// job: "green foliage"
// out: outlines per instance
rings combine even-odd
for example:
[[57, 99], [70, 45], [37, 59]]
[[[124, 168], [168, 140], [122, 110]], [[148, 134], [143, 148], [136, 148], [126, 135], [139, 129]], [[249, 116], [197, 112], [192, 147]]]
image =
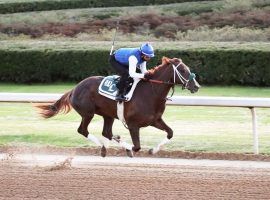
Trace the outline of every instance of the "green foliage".
[[0, 67], [1, 81], [9, 81], [21, 83], [40, 82], [44, 83], [47, 82], [51, 82], [59, 80], [65, 81], [74, 80], [78, 81], [84, 78], [89, 75], [99, 75], [112, 73], [111, 72], [107, 62], [108, 52], [104, 51], [75, 50], [59, 51], [36, 50], [22, 51], [6, 51], [0, 51], [1, 62]]
[[[1, 60], [0, 65], [0, 80], [7, 82], [27, 83], [38, 82], [45, 83], [59, 81], [79, 81], [89, 76], [98, 75], [106, 75], [114, 73], [109, 65], [108, 60], [108, 49], [95, 47], [96, 48], [89, 48], [80, 47], [70, 48], [66, 47], [62, 49], [60, 47], [56, 48], [41, 47], [39, 48], [30, 48], [24, 47], [14, 48], [10, 46], [7, 48], [0, 48], [0, 55]], [[198, 74], [200, 83], [204, 84], [227, 85], [241, 85], [270, 86], [270, 62], [269, 58], [270, 54], [270, 50], [265, 50], [253, 48], [246, 49], [209, 47], [207, 48], [198, 48], [190, 47], [182, 50], [173, 46], [169, 46], [165, 43], [158, 46], [156, 53], [156, 57], [152, 59], [148, 66], [155, 66], [160, 60], [164, 56], [182, 58], [185, 63], [193, 69], [191, 70]]]
[[119, 16], [134, 16], [139, 15], [142, 13], [155, 13], [159, 15], [182, 15], [196, 13], [201, 13], [209, 11], [213, 11], [215, 9], [222, 8], [223, 2], [221, 1], [206, 1], [202, 2], [190, 2], [171, 4], [162, 5], [140, 6], [128, 7], [114, 7], [92, 8], [75, 9], [61, 10], [48, 11], [38, 12], [31, 12], [17, 13], [1, 15], [0, 19], [0, 23], [3, 25], [21, 24], [22, 23], [29, 24], [58, 23], [63, 23], [75, 22], [84, 23], [93, 18], [105, 19], [109, 17], [111, 18]]
[[[109, 50], [112, 42], [80, 42], [32, 41], [23, 41], [25, 42], [7, 41], [0, 42], [0, 81], [22, 83], [32, 83], [34, 82], [47, 83], [59, 81], [79, 81], [89, 76], [106, 75], [114, 73], [108, 62]], [[269, 43], [235, 43], [187, 42], [153, 42], [156, 52], [156, 56], [151, 61], [148, 66], [155, 66], [163, 56], [181, 58], [198, 76], [201, 84], [236, 85], [270, 86], [270, 52]], [[123, 47], [138, 47], [141, 43], [118, 42], [116, 48]]]
[[4, 14], [7, 13], [23, 12], [36, 11], [49, 10], [70, 9], [79, 8], [102, 7], [111, 7], [134, 6], [138, 6], [162, 4], [177, 3], [197, 1], [207, 1], [205, 0], [135, 0], [131, 1], [123, 0], [110, 0], [112, 1], [104, 0], [54, 0], [40, 1], [32, 0], [34, 1], [29, 1], [24, 1], [4, 2], [0, 2], [0, 13]]

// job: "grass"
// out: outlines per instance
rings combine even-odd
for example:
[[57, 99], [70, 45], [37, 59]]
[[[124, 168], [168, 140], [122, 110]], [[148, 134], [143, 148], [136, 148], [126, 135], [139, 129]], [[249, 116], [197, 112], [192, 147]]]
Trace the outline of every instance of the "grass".
[[[60, 10], [44, 11], [30, 12], [20, 13], [4, 14], [0, 15], [0, 24], [6, 25], [11, 24], [29, 24], [58, 23], [71, 23], [69, 22], [83, 23], [93, 19], [112, 18], [123, 16], [131, 16], [143, 13], [156, 13], [162, 15], [171, 15], [175, 16], [180, 15], [188, 15], [195, 16], [201, 13], [208, 12], [224, 12], [235, 11], [235, 7], [238, 10], [255, 10], [259, 7], [264, 9], [264, 6], [270, 6], [270, 0], [259, 0], [253, 1], [249, 0], [241, 1], [232, 0], [228, 1], [219, 0], [217, 1], [205, 1], [177, 3], [173, 4], [157, 5], [140, 6], [126, 7], [114, 7], [94, 8], [72, 9]], [[29, 2], [33, 0], [19, 0], [22, 2]], [[0, 0], [0, 4], [6, 1]]]
[[[173, 141], [165, 149], [172, 150], [200, 151], [209, 152], [252, 152], [252, 137], [251, 116], [248, 109], [238, 108], [221, 108], [191, 107], [168, 107], [164, 115], [164, 119], [174, 131], [174, 136]], [[0, 120], [1, 125], [0, 136], [0, 145], [48, 145], [64, 147], [82, 147], [93, 146], [93, 144], [88, 142], [76, 132], [81, 118], [73, 111], [67, 115], [60, 115], [47, 121], [40, 118], [30, 104], [17, 104], [1, 103]], [[270, 132], [269, 110], [265, 109], [258, 109], [260, 141], [260, 152], [269, 154]], [[141, 140], [143, 148], [149, 148], [154, 146], [160, 142], [165, 136], [163, 132], [152, 127], [148, 127], [141, 130]], [[90, 132], [100, 138], [102, 129], [102, 120], [97, 115], [91, 123], [89, 128]], [[125, 140], [131, 143], [130, 137], [127, 131], [119, 121], [115, 121], [113, 132], [120, 135]]]
[[71, 89], [75, 86], [75, 83], [63, 83], [45, 84], [33, 84], [35, 85], [19, 84], [21, 85], [10, 83], [1, 83], [0, 86], [0, 92], [1, 92], [26, 93], [63, 93]]
[[[42, 37], [48, 40], [85, 40], [83, 41], [103, 40], [110, 41], [112, 37], [114, 30], [98, 30], [83, 30], [71, 38], [62, 36], [69, 31], [62, 30], [61, 34], [51, 35], [42, 28], [38, 26], [46, 24], [52, 27], [52, 23], [61, 24], [82, 24], [100, 19], [109, 19], [113, 21], [120, 20], [125, 21], [128, 16], [139, 16], [142, 14], [150, 14], [165, 16], [175, 17], [179, 15], [188, 15], [187, 18], [202, 18], [198, 14], [209, 12], [216, 14], [232, 13], [236, 11], [250, 11], [255, 10], [257, 14], [261, 11], [269, 11], [270, 0], [248, 0], [244, 1], [234, 0], [225, 0], [223, 1], [214, 1], [192, 2], [160, 5], [138, 6], [132, 8], [128, 7], [114, 7], [96, 8], [74, 9], [46, 11], [6, 14], [0, 15], [0, 26], [11, 26], [10, 30], [5, 28], [0, 35], [0, 40], [17, 40], [30, 38], [34, 31], [26, 30], [30, 28], [44, 30]], [[118, 40], [125, 41], [137, 41], [158, 40], [167, 41], [171, 40], [184, 41], [256, 41], [269, 41], [269, 28], [254, 28], [254, 24], [248, 27], [236, 27], [228, 21], [230, 26], [224, 27], [220, 27], [217, 23], [217, 27], [213, 28], [209, 23], [210, 28], [203, 24], [199, 25], [193, 30], [186, 31], [181, 29], [174, 34], [173, 38], [167, 37], [163, 34], [161, 38], [155, 36], [156, 30], [149, 27], [149, 23], [143, 23], [140, 27], [136, 27], [132, 33], [118, 33]], [[11, 34], [13, 29], [16, 29], [15, 34]], [[33, 0], [17, 0], [29, 2]], [[62, 27], [62, 29], [69, 29], [69, 27]], [[2, 2], [10, 2], [7, 0], [2, 0]], [[24, 27], [22, 31], [20, 27]], [[259, 24], [260, 19], [257, 19]], [[18, 35], [16, 33], [19, 29]]]
[[[251, 115], [249, 109], [239, 108], [194, 107], [177, 107], [167, 106], [164, 116], [164, 119], [167, 123], [174, 131], [174, 137], [171, 143], [167, 145], [165, 149], [170, 150], [177, 150], [211, 152], [225, 152], [252, 153], [253, 149], [251, 119]], [[80, 122], [80, 116], [73, 110], [67, 115], [59, 115], [54, 118], [46, 120], [40, 118], [36, 111], [31, 104], [11, 103], [0, 103], [0, 122], [1, 126], [0, 133], [0, 145], [48, 145], [64, 147], [84, 147], [93, 146], [93, 144], [88, 142], [76, 132]], [[251, 96], [270, 97], [270, 88], [228, 87], [212, 87], [206, 86], [196, 95], [223, 96]], [[0, 84], [0, 92], [63, 92], [73, 87], [73, 83], [64, 84], [59, 83], [51, 85], [30, 85]], [[258, 121], [258, 127], [260, 146], [260, 152], [270, 154], [270, 114], [269, 109], [257, 109]], [[141, 129], [141, 143], [143, 148], [149, 148], [155, 146], [165, 137], [165, 133], [152, 127], [149, 127]], [[102, 129], [103, 121], [101, 117], [95, 116], [89, 127], [90, 132], [100, 138]], [[132, 143], [128, 132], [120, 122], [116, 119], [113, 129], [114, 134], [120, 134], [124, 140]], [[189, 95], [188, 93], [177, 90], [176, 94]]]
[[[82, 41], [53, 41], [31, 40], [13, 41], [5, 40], [0, 42], [0, 49], [7, 49], [10, 51], [25, 51], [38, 50], [45, 51], [74, 50], [72, 49], [79, 50], [90, 50], [88, 51], [99, 49], [104, 50], [108, 50], [108, 53], [111, 46], [111, 41], [96, 41], [92, 42]], [[242, 43], [244, 42], [212, 42], [208, 41], [194, 42], [190, 41], [186, 42], [165, 42], [153, 41], [152, 44], [156, 49], [185, 50], [189, 50], [193, 49], [195, 50], [199, 49], [216, 50], [220, 49], [227, 50], [251, 50], [270, 51], [270, 42], [248, 42]], [[141, 42], [128, 42], [118, 41], [116, 45], [115, 44], [115, 49], [122, 47], [137, 47], [141, 45]]]
[[[220, 28], [210, 28], [207, 26], [201, 26], [193, 30], [183, 31], [177, 31], [175, 34], [175, 38], [168, 38], [163, 36], [157, 37], [148, 29], [143, 29], [144, 33], [140, 34], [134, 33], [124, 33], [119, 31], [117, 34], [117, 43], [120, 41], [132, 42], [141, 41], [147, 41], [149, 40], [157, 42], [160, 41], [198, 41], [229, 42], [233, 41], [244, 42], [269, 42], [270, 40], [269, 36], [270, 28], [261, 28], [263, 29], [245, 27], [243, 28], [238, 28], [231, 26], [227, 26]], [[41, 37], [38, 38], [38, 40], [47, 41], [45, 40], [66, 41], [111, 41], [112, 37], [114, 34], [115, 30], [102, 29], [100, 32], [82, 33], [77, 34], [73, 37], [66, 37], [62, 35], [57, 35], [45, 34]], [[18, 41], [19, 40], [31, 40], [31, 36], [23, 34], [15, 35], [0, 33], [0, 40]]]
[[220, 28], [210, 28], [207, 26], [202, 26], [193, 30], [189, 30], [185, 32], [179, 31], [177, 32], [176, 36], [176, 40], [179, 41], [228, 41], [226, 42], [233, 41], [241, 41], [252, 42], [254, 41], [269, 42], [269, 38], [270, 28], [260, 29], [249, 28], [247, 27], [242, 28], [238, 28], [231, 26], [227, 26]]
[[101, 18], [104, 17], [113, 18], [121, 16], [130, 16], [135, 15], [141, 13], [146, 13], [153, 12], [161, 14], [168, 14], [173, 15], [184, 14], [199, 13], [207, 11], [211, 11], [215, 9], [222, 9], [223, 1], [206, 1], [204, 2], [190, 2], [173, 4], [161, 5], [141, 6], [129, 7], [116, 7], [94, 8], [73, 9], [61, 10], [43, 11], [22, 13], [4, 14], [0, 15], [0, 24], [5, 24], [5, 25], [17, 23], [28, 24], [56, 23], [65, 23], [76, 22], [83, 23], [88, 21], [88, 20]]
[[[174, 95], [193, 96], [220, 96], [231, 97], [229, 96], [238, 97], [266, 97], [270, 98], [270, 88], [266, 87], [253, 87], [231, 86], [205, 86], [203, 85], [198, 93], [192, 94], [186, 90], [182, 90], [181, 88], [177, 87]], [[36, 84], [30, 85], [24, 84], [4, 83], [0, 83], [0, 92], [29, 93], [63, 93], [75, 87], [77, 83], [63, 83], [43, 84]]]

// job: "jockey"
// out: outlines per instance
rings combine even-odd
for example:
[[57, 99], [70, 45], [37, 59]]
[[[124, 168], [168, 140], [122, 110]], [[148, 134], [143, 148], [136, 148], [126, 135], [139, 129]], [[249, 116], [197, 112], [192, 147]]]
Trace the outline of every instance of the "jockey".
[[[119, 82], [117, 86], [119, 90], [118, 94], [116, 98], [117, 101], [124, 101], [125, 99], [124, 95], [126, 91], [127, 81], [129, 77], [143, 79], [141, 78], [150, 79], [152, 74], [148, 73], [147, 74], [146, 64], [153, 56], [154, 58], [154, 50], [152, 46], [148, 43], [144, 43], [146, 44], [142, 44], [140, 48], [121, 48], [115, 51], [110, 57], [109, 61], [113, 68], [118, 72], [121, 77]], [[137, 73], [135, 69], [139, 69], [141, 73]]]

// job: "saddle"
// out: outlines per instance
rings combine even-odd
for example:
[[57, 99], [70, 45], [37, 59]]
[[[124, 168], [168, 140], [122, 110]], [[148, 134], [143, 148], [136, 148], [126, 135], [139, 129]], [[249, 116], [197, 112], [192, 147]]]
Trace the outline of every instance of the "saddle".
[[[104, 78], [100, 84], [98, 90], [99, 94], [113, 100], [115, 100], [118, 93], [118, 89], [117, 86], [119, 82], [120, 78], [120, 76], [116, 75], [112, 75]], [[133, 78], [129, 77], [127, 83], [125, 83], [129, 86], [125, 87], [128, 89], [125, 92], [126, 101], [130, 101], [131, 98], [138, 82], [140, 81], [140, 79], [136, 79], [134, 80]]]

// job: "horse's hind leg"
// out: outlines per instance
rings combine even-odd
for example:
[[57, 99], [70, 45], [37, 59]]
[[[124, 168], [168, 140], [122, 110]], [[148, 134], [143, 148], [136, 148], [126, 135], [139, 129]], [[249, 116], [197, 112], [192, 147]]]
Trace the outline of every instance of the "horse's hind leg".
[[112, 127], [114, 120], [114, 118], [103, 116], [104, 120], [104, 124], [102, 133], [103, 137], [103, 145], [101, 149], [101, 156], [104, 157], [105, 157], [107, 152], [106, 148], [108, 148], [109, 144], [109, 140], [112, 140], [113, 135], [112, 134]]
[[100, 142], [94, 135], [90, 134], [89, 134], [88, 130], [88, 126], [92, 119], [94, 115], [91, 115], [87, 116], [82, 116], [82, 120], [80, 125], [78, 129], [78, 132], [94, 143], [99, 146], [103, 146], [102, 145]]
[[155, 123], [154, 122], [151, 126], [155, 127], [159, 129], [167, 132], [167, 137], [162, 140], [156, 147], [149, 150], [149, 154], [154, 154], [158, 152], [162, 146], [163, 146], [170, 141], [170, 140], [173, 136], [173, 132], [171, 128], [163, 121], [163, 119], [159, 118], [161, 119], [158, 119]]

